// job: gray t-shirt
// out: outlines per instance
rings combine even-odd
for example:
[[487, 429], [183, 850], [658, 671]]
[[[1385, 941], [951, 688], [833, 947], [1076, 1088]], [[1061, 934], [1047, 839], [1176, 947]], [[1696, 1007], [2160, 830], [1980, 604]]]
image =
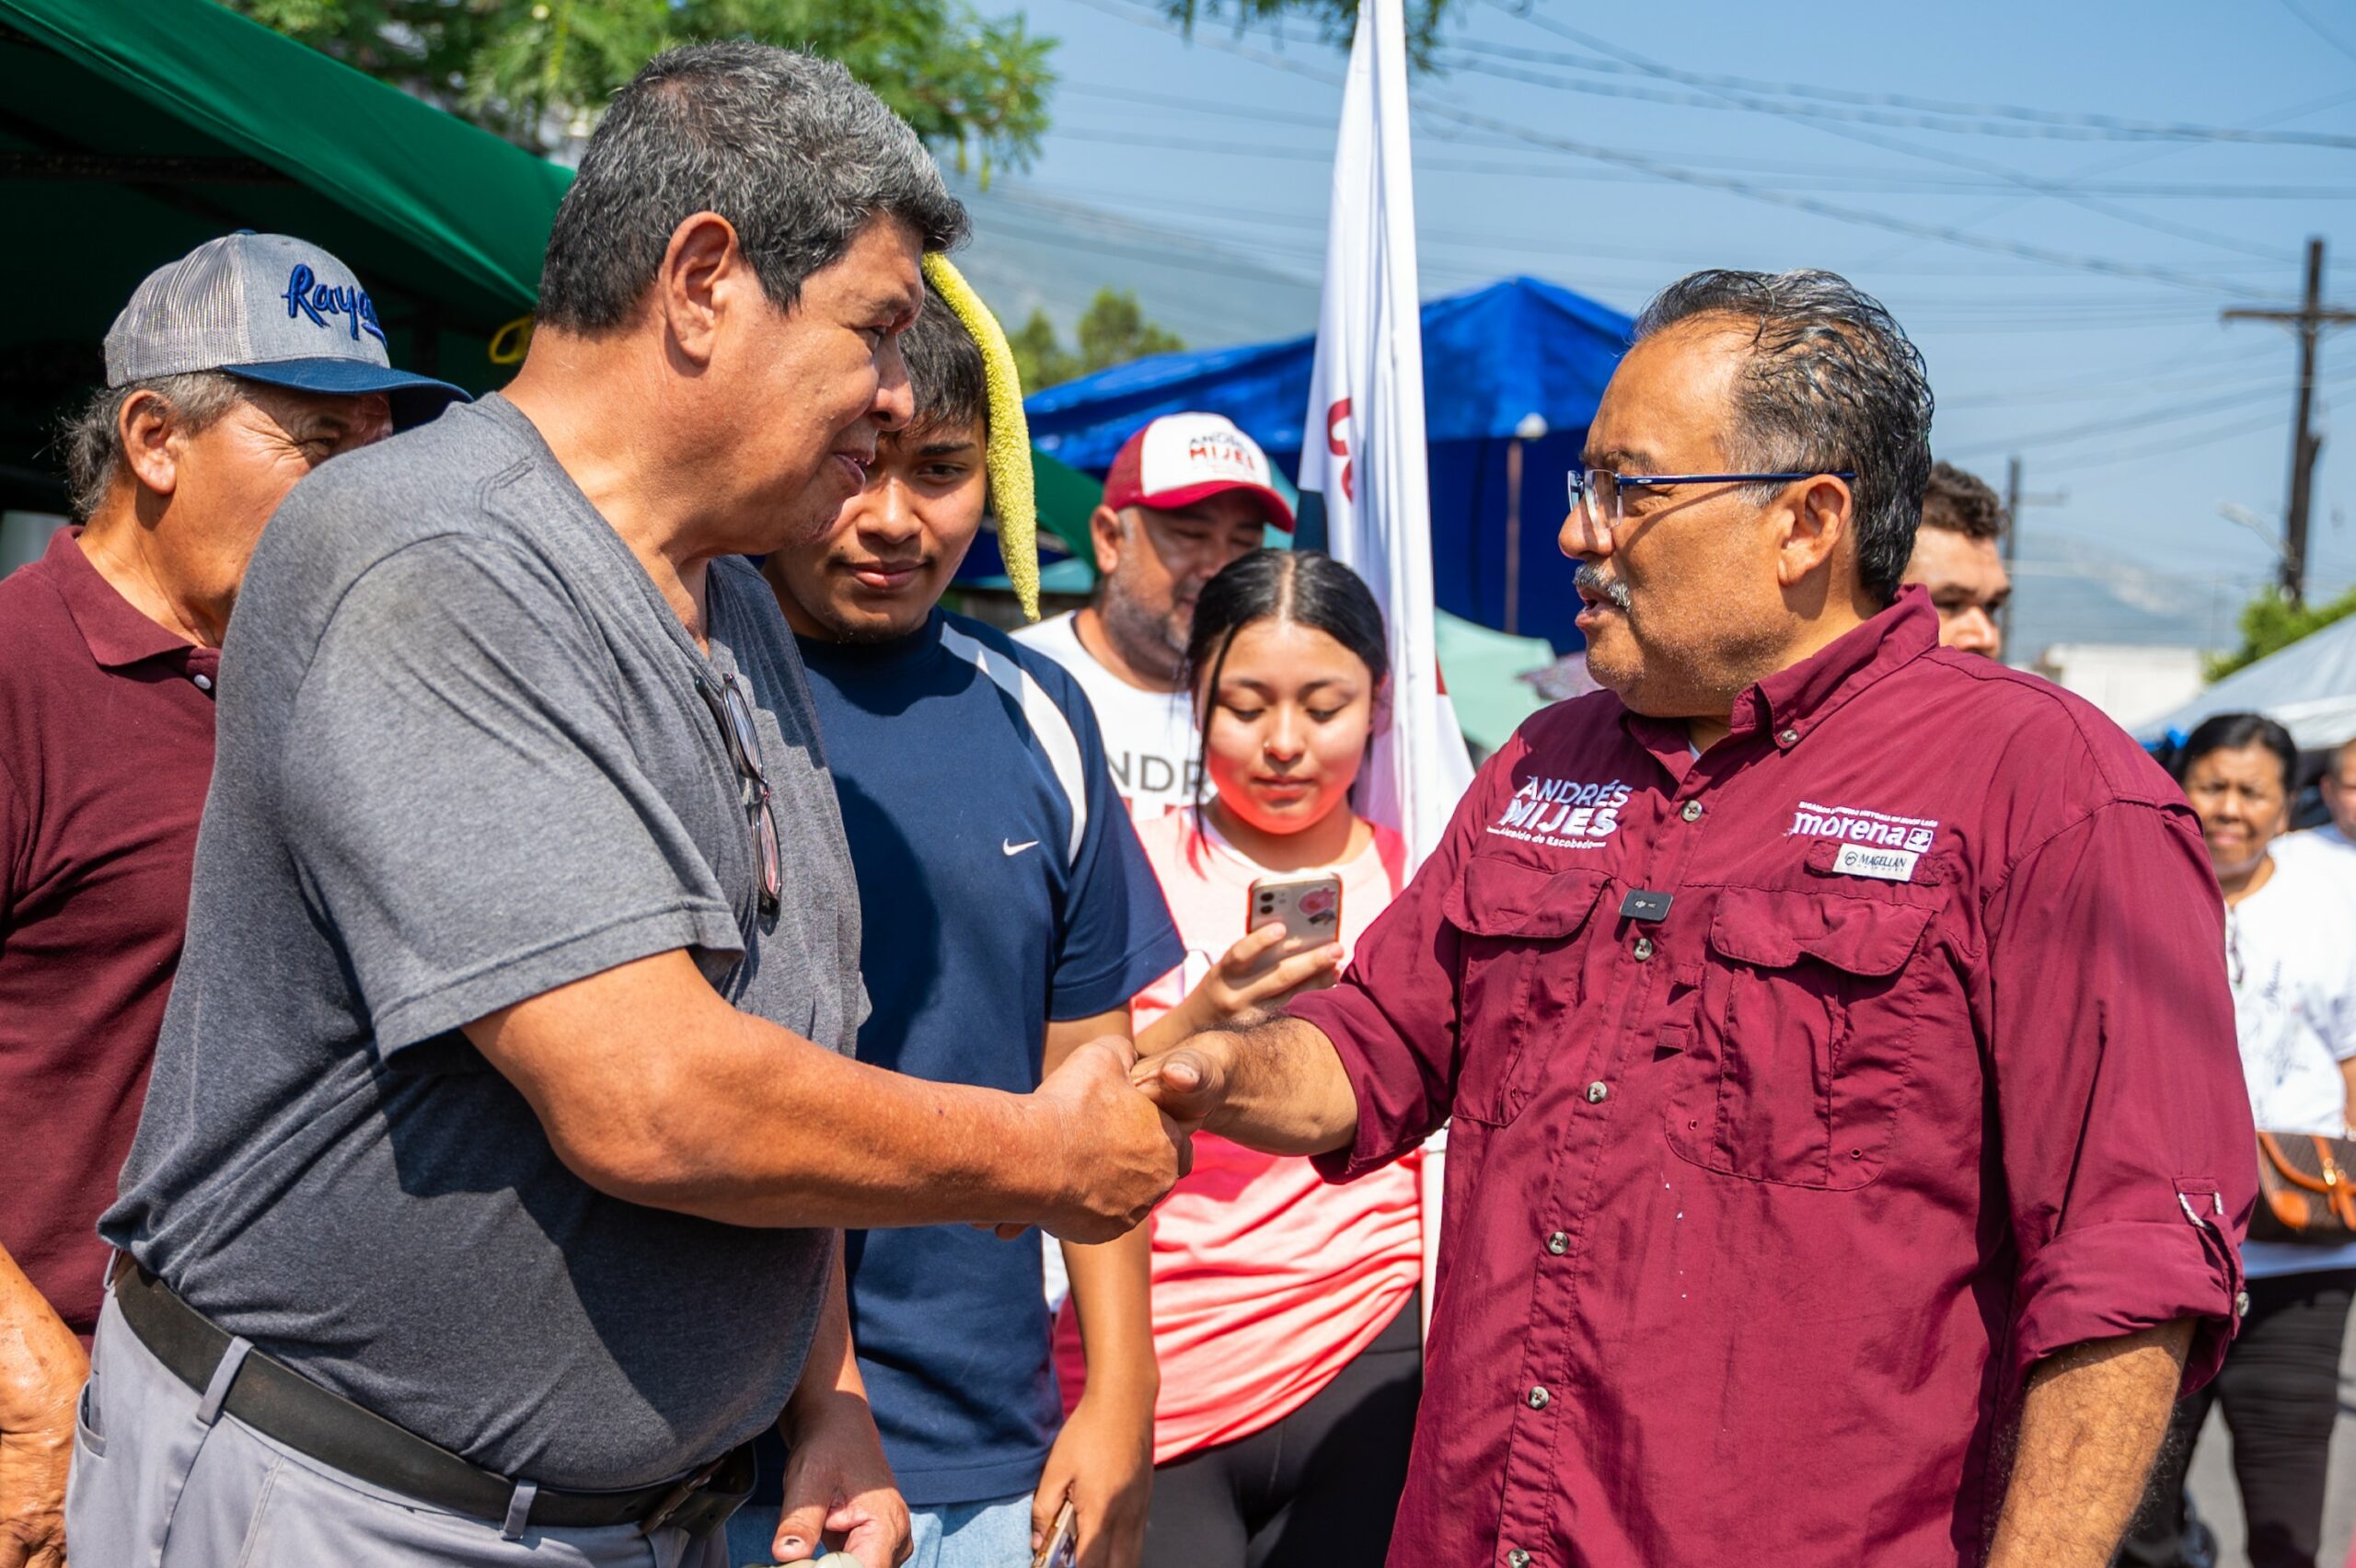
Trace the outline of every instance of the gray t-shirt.
[[[341, 1394], [495, 1471], [568, 1489], [651, 1485], [711, 1458], [775, 1419], [801, 1373], [828, 1274], [834, 1232], [732, 1227], [604, 1196], [561, 1165], [525, 1100], [456, 1032], [462, 1023], [629, 960], [683, 948], [732, 1004], [848, 1055], [863, 1012], [856, 885], [795, 643], [756, 571], [733, 557], [710, 567], [708, 658], [518, 410], [496, 397], [320, 468], [285, 500], [254, 555], [224, 653], [216, 767], [197, 850], [188, 937], [135, 1145], [101, 1229], [216, 1322]], [[754, 832], [719, 726], [694, 683], [734, 671], [751, 690], [784, 851], [782, 912], [759, 915]]]

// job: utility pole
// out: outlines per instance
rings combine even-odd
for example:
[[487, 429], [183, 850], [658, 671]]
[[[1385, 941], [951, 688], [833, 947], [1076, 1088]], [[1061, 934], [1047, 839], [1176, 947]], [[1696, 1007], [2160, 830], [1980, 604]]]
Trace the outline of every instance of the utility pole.
[[1504, 631], [1518, 635], [1521, 562], [1521, 498], [1525, 444], [1542, 439], [1548, 432], [1547, 421], [1534, 410], [1519, 420], [1506, 450], [1506, 519]]
[[2280, 584], [2283, 596], [2294, 605], [2303, 603], [2314, 473], [2323, 438], [2312, 427], [2312, 409], [2318, 341], [2326, 327], [2356, 325], [2356, 310], [2326, 308], [2321, 299], [2325, 241], [2312, 236], [2307, 245], [2303, 302], [2297, 310], [2243, 307], [2223, 311], [2223, 320], [2269, 320], [2291, 325], [2298, 337], [2299, 353], [2288, 505], [2284, 519], [2285, 537], [2281, 557]]
[[[2002, 540], [2002, 556], [2007, 580], [2013, 580], [2025, 506], [2031, 505], [2062, 505], [2069, 500], [2067, 490], [2040, 494], [2025, 494], [2022, 490], [2022, 460], [2016, 454], [2007, 458], [2007, 478], [2004, 501], [2005, 525]], [[1999, 610], [1998, 628], [2000, 644], [2004, 651], [2012, 651], [2014, 608], [2017, 598], [2017, 585]]]

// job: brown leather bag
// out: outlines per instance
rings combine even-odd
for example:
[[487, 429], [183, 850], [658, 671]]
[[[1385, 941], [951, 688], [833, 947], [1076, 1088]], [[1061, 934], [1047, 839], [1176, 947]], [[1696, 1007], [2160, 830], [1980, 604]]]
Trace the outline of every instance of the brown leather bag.
[[2248, 1239], [2336, 1245], [2356, 1240], [2356, 1139], [2260, 1131], [2258, 1136], [2260, 1194], [2248, 1228]]

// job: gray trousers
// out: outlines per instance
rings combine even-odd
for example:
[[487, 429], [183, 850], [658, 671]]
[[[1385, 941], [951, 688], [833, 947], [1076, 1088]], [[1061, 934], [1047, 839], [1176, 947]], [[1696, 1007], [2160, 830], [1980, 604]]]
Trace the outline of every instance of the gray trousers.
[[632, 1525], [503, 1533], [500, 1527], [419, 1504], [318, 1464], [217, 1411], [230, 1379], [216, 1374], [214, 1389], [202, 1395], [177, 1378], [129, 1332], [110, 1292], [97, 1329], [90, 1378], [82, 1396], [67, 1495], [67, 1537], [75, 1568], [399, 1568], [407, 1564], [485, 1568], [728, 1568], [723, 1531], [696, 1542], [674, 1528], [641, 1538]]

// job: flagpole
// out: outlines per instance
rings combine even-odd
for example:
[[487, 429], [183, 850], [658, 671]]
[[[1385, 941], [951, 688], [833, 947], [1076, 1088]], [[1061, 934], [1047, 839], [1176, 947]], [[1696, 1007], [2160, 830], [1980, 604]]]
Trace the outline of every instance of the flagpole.
[[1362, 813], [1400, 832], [1411, 870], [1435, 849], [1472, 769], [1441, 680], [1437, 658], [1420, 326], [1421, 306], [1415, 247], [1404, 20], [1401, 0], [1362, 0], [1345, 83], [1334, 169], [1322, 299], [1299, 479], [1300, 488], [1323, 496], [1330, 552], [1365, 579], [1386, 617], [1392, 668], [1390, 723], [1377, 735], [1357, 794]]
[[[1321, 312], [1299, 483], [1322, 497], [1330, 553], [1366, 580], [1385, 617], [1391, 668], [1389, 722], [1376, 735], [1354, 800], [1362, 815], [1399, 831], [1411, 874], [1437, 847], [1473, 769], [1438, 666], [1430, 541], [1429, 497], [1403, 0], [1360, 0], [1334, 157]], [[1444, 1180], [1445, 1128], [1426, 1144], [1418, 1172], [1423, 1273], [1422, 1328], [1428, 1338]]]

